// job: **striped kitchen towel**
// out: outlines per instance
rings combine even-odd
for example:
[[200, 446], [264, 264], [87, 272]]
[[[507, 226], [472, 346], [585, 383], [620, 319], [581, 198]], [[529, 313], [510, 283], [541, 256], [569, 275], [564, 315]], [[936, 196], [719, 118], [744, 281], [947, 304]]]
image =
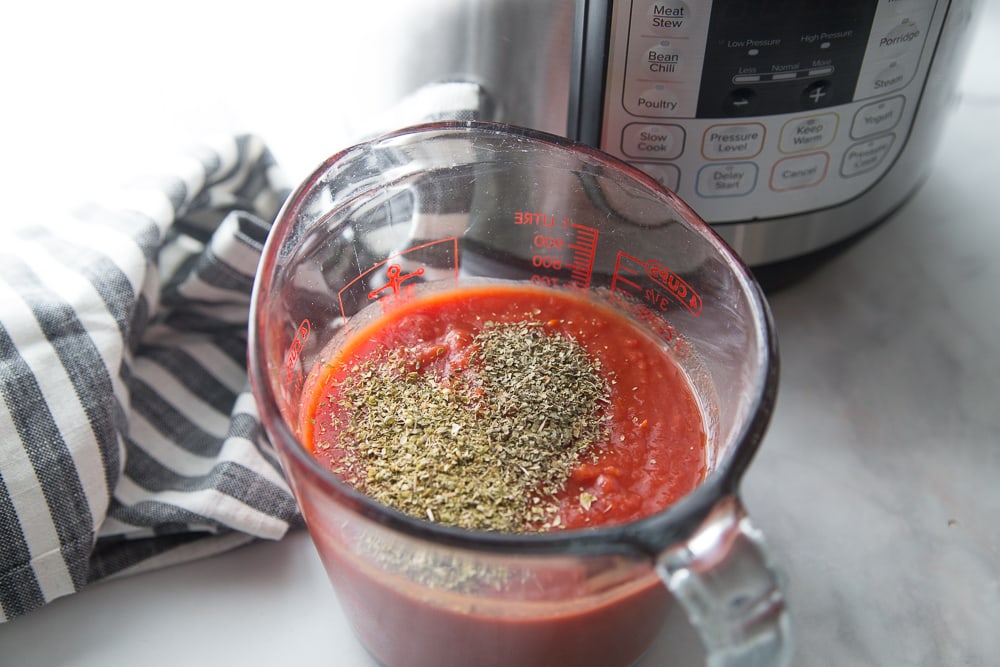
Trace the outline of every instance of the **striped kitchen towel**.
[[249, 295], [262, 244], [287, 190], [265, 145], [255, 136], [241, 136], [186, 155], [163, 176], [124, 190], [119, 198], [13, 230], [0, 245], [0, 621], [6, 621], [97, 580], [134, 573], [224, 551], [257, 538], [278, 539], [301, 520], [274, 453], [260, 433], [254, 402], [247, 388], [245, 364]]
[[[259, 538], [278, 539], [302, 521], [273, 451], [261, 429], [245, 375], [250, 291], [264, 239], [288, 191], [270, 154], [260, 139], [246, 134], [187, 154], [160, 176], [123, 191], [118, 198], [15, 230], [0, 245], [0, 623], [99, 580], [140, 572], [222, 552]], [[496, 105], [477, 83], [435, 81], [387, 111], [367, 129], [370, 134], [430, 120], [489, 119]]]

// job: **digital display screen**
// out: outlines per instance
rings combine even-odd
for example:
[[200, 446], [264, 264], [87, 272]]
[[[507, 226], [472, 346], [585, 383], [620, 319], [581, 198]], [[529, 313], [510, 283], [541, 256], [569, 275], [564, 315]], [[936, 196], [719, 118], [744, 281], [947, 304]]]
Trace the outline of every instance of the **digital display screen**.
[[756, 116], [815, 109], [851, 102], [878, 4], [877, 0], [814, 1], [788, 0], [714, 0], [707, 40], [696, 116], [706, 118]]

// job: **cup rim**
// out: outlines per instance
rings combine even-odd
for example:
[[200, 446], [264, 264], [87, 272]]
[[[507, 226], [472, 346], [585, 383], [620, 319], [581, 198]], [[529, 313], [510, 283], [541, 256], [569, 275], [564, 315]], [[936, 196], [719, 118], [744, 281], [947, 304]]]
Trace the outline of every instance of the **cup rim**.
[[[596, 148], [548, 132], [496, 122], [447, 120], [408, 126], [366, 140], [342, 150], [327, 158], [302, 181], [285, 201], [275, 219], [262, 252], [251, 295], [247, 353], [249, 379], [263, 433], [280, 455], [291, 457], [324, 485], [326, 491], [366, 519], [418, 539], [430, 540], [446, 546], [499, 553], [523, 553], [544, 554], [621, 553], [652, 557], [693, 535], [711, 511], [724, 497], [739, 494], [739, 483], [761, 443], [773, 413], [777, 395], [779, 372], [777, 338], [772, 314], [762, 289], [744, 262], [709, 224], [677, 195], [641, 170]], [[654, 514], [624, 524], [532, 533], [508, 533], [466, 529], [432, 522], [409, 515], [379, 503], [338, 478], [302, 445], [282, 416], [263, 363], [262, 337], [258, 328], [258, 305], [269, 268], [277, 258], [277, 231], [290, 223], [309, 190], [332, 166], [372, 146], [412, 135], [484, 133], [506, 135], [585, 155], [587, 159], [619, 171], [665, 200], [713, 246], [737, 279], [759, 323], [759, 366], [762, 370], [747, 420], [734, 437], [734, 445], [696, 488], [671, 505]]]

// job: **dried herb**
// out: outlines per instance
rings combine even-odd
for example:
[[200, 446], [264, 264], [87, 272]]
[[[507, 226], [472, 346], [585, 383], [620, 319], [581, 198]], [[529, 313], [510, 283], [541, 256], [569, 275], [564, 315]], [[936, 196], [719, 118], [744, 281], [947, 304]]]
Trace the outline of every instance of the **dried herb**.
[[356, 365], [339, 389], [341, 423], [331, 424], [339, 454], [334, 470], [377, 501], [417, 517], [464, 528], [510, 532], [546, 528], [557, 522], [556, 498], [577, 463], [606, 439], [609, 386], [598, 364], [572, 337], [558, 331], [557, 323], [528, 319], [519, 322], [487, 323], [473, 339], [468, 372], [441, 377], [418, 367], [405, 350], [394, 350]]

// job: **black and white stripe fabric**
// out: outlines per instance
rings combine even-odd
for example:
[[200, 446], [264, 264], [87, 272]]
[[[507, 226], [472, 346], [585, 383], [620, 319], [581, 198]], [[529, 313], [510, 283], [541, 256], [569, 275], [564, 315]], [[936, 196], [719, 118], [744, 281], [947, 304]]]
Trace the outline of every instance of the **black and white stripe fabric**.
[[[262, 246], [275, 215], [289, 193], [268, 150], [257, 136], [241, 136], [186, 155], [161, 176], [122, 192], [117, 200], [86, 207], [66, 217], [43, 220], [7, 235], [0, 247], [0, 623], [99, 580], [132, 574], [219, 553], [259, 538], [278, 539], [302, 521], [274, 453], [262, 432], [247, 383], [245, 362], [250, 292]], [[373, 133], [433, 120], [487, 120], [496, 105], [477, 83], [432, 83], [389, 110], [368, 130]]]
[[265, 146], [254, 136], [242, 136], [187, 155], [164, 176], [125, 190], [118, 201], [85, 207], [69, 216], [41, 221], [8, 234], [0, 246], [0, 619], [9, 620], [95, 581], [218, 553], [257, 538], [278, 539], [301, 520], [273, 452], [259, 432], [255, 406], [246, 384], [245, 355], [249, 295], [261, 247], [274, 216], [288, 193]]

